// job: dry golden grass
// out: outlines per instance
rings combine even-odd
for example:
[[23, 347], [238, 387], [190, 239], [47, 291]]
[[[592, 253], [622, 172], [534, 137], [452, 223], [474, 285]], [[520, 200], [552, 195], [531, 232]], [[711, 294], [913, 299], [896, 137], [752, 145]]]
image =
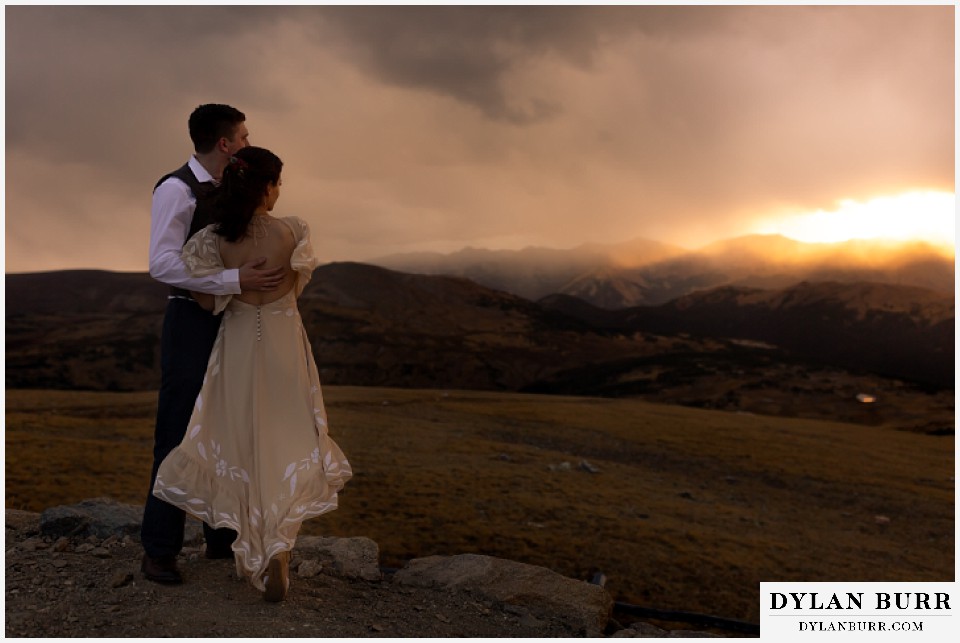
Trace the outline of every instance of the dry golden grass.
[[[636, 401], [475, 392], [326, 387], [331, 431], [355, 468], [355, 477], [341, 496], [340, 510], [305, 525], [304, 533], [369, 536], [380, 544], [383, 565], [398, 566], [411, 557], [472, 552], [512, 558], [582, 578], [599, 569], [609, 577], [608, 589], [619, 599], [661, 609], [681, 609], [757, 621], [760, 580], [941, 581], [954, 580], [954, 438], [912, 434], [878, 427], [698, 410]], [[102, 495], [138, 505], [145, 497], [150, 465], [155, 394], [7, 390], [6, 403], [6, 507], [33, 510]], [[578, 468], [582, 459], [602, 470], [594, 475]]]

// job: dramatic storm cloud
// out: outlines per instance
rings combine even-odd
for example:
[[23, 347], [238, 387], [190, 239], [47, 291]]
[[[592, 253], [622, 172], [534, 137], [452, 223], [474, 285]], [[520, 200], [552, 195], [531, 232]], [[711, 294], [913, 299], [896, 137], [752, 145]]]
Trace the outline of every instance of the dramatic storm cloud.
[[473, 246], [513, 248], [531, 245], [562, 247], [646, 237], [689, 247], [751, 231], [754, 222], [773, 213], [832, 208], [841, 199], [865, 200], [912, 190], [954, 190], [954, 40], [952, 7], [838, 6], [794, 7], [523, 7], [120, 7], [14, 6], [6, 7], [6, 269], [24, 271], [79, 267], [145, 271], [151, 189], [157, 177], [183, 163], [191, 152], [185, 124], [191, 109], [203, 102], [229, 102], [247, 114], [252, 143], [275, 150], [285, 160], [284, 189], [276, 213], [307, 218], [323, 259], [366, 259], [393, 252]]

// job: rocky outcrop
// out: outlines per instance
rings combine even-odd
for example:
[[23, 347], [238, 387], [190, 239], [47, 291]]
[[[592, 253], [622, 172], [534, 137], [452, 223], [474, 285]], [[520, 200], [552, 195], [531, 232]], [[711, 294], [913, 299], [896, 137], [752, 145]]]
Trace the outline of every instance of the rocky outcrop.
[[[84, 500], [76, 504], [56, 506], [43, 511], [40, 516], [40, 536], [55, 540], [62, 538], [85, 539], [129, 538], [138, 541], [144, 507], [120, 503], [110, 498], [102, 497]], [[361, 537], [348, 538], [301, 536], [295, 544], [293, 565], [295, 569], [304, 564], [302, 575], [309, 576], [312, 569], [349, 579], [376, 581], [381, 579], [379, 564], [379, 548], [372, 539]], [[189, 555], [200, 551], [203, 542], [202, 523], [188, 516], [185, 528], [185, 552]], [[36, 514], [15, 511], [7, 514], [7, 521], [27, 520]]]
[[[39, 513], [7, 510], [5, 534], [5, 635], [9, 637], [55, 638], [189, 638], [206, 637], [229, 638], [370, 638], [451, 638], [568, 637], [574, 634], [560, 623], [526, 619], [506, 606], [462, 593], [429, 588], [402, 587], [394, 583], [342, 577], [339, 573], [349, 573], [351, 561], [364, 561], [371, 551], [369, 539], [341, 539], [303, 550], [298, 572], [291, 575], [291, 591], [282, 605], [266, 603], [249, 583], [237, 576], [232, 560], [206, 560], [200, 546], [184, 546], [177, 563], [186, 581], [181, 585], [161, 585], [144, 580], [139, 570], [143, 550], [132, 535], [91, 536], [42, 536]], [[363, 575], [365, 565], [357, 565], [355, 572]]]
[[[42, 512], [40, 518], [40, 527], [41, 535], [54, 538], [65, 537], [88, 537], [93, 536], [103, 539], [113, 536], [121, 537], [130, 536], [138, 539], [143, 515], [143, 507], [119, 503], [111, 498], [101, 497], [82, 501], [76, 504], [51, 507]], [[202, 527], [198, 521], [188, 520], [185, 530], [185, 544], [189, 545], [202, 542]]]
[[313, 571], [330, 570], [336, 575], [344, 578], [371, 581], [378, 581], [382, 578], [379, 563], [379, 548], [376, 542], [366, 537], [338, 538], [334, 537], [301, 536], [296, 541], [294, 551], [297, 558], [292, 561], [292, 565], [299, 575], [306, 577], [313, 575]]
[[453, 556], [433, 556], [410, 561], [407, 566], [396, 573], [394, 582], [404, 585], [465, 589], [480, 596], [527, 609], [540, 616], [555, 617], [588, 636], [600, 636], [610, 617], [614, 603], [611, 597], [603, 588], [563, 576], [545, 568], [493, 557], [471, 554]]
[[[603, 632], [613, 608], [613, 598], [601, 587], [565, 577], [545, 568], [487, 556], [467, 554], [447, 557], [434, 556], [411, 561], [392, 578], [399, 585], [464, 589], [478, 596], [504, 604], [531, 623], [538, 618], [554, 619], [586, 635], [596, 636]], [[93, 498], [75, 504], [49, 508], [40, 514], [40, 536], [49, 539], [117, 539], [138, 540], [143, 507], [120, 503], [110, 498]], [[294, 573], [303, 578], [310, 578], [322, 573], [346, 579], [376, 582], [382, 579], [377, 542], [365, 537], [339, 538], [335, 537], [301, 536], [296, 540], [291, 567]], [[202, 541], [202, 527], [196, 520], [188, 519], [185, 541], [187, 555], [197, 555]], [[18, 519], [15, 512], [7, 521]]]
[[[294, 601], [312, 611], [312, 596], [322, 596], [324, 618], [345, 635], [357, 635], [356, 614], [350, 614], [352, 597], [369, 594], [371, 623], [367, 634], [387, 636], [412, 629], [417, 635], [570, 636], [660, 637], [667, 638], [713, 636], [702, 632], [662, 630], [646, 623], [636, 623], [625, 629], [610, 618], [615, 601], [602, 587], [573, 579], [541, 567], [483, 555], [432, 556], [413, 560], [386, 580], [379, 565], [379, 546], [366, 537], [349, 538], [302, 536], [295, 543], [291, 568], [300, 585]], [[132, 635], [140, 631], [137, 623], [116, 622], [121, 610], [120, 592], [130, 601], [146, 601], [133, 612], [156, 619], [158, 631], [170, 636], [181, 632], [165, 621], [165, 604], [175, 591], [202, 593], [204, 600], [232, 601], [231, 574], [221, 575], [202, 555], [202, 530], [199, 522], [188, 518], [186, 541], [180, 559], [191, 582], [176, 591], [141, 582], [137, 569], [142, 551], [138, 545], [142, 507], [123, 504], [109, 498], [96, 498], [45, 510], [42, 514], [6, 509], [8, 604], [12, 599], [24, 615], [15, 626], [28, 632], [45, 622], [46, 605], [56, 603], [58, 588], [68, 590], [80, 583], [89, 596], [79, 602], [66, 621], [49, 633], [117, 633]], [[272, 632], [269, 617], [264, 616], [263, 632]], [[205, 614], [203, 606], [190, 604], [190, 610]], [[92, 604], [99, 607], [86, 612], [81, 606]], [[39, 590], [38, 602], [26, 598]], [[210, 631], [224, 635], [230, 630], [221, 628]]]

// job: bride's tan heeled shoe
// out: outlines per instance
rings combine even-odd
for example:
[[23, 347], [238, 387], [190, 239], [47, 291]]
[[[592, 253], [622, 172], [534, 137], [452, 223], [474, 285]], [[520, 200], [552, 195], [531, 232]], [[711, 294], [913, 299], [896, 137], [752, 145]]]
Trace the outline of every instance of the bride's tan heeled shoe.
[[266, 574], [264, 578], [265, 590], [263, 595], [265, 600], [269, 602], [281, 602], [285, 597], [289, 588], [289, 567], [290, 551], [280, 552], [270, 560]]

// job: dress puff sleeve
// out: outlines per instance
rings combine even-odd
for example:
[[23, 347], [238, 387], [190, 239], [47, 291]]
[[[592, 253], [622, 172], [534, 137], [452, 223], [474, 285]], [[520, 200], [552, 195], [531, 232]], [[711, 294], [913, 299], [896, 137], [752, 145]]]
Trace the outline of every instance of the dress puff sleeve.
[[310, 240], [310, 229], [306, 222], [298, 217], [293, 216], [284, 218], [293, 232], [296, 244], [291, 256], [290, 262], [291, 268], [297, 273], [296, 296], [300, 295], [310, 280], [314, 270], [318, 264], [318, 260], [315, 255]]
[[[218, 237], [214, 232], [215, 225], [212, 224], [200, 230], [189, 239], [182, 249], [181, 256], [182, 260], [193, 277], [200, 277], [218, 273], [225, 270], [219, 251], [218, 242]], [[232, 294], [226, 295], [214, 295], [215, 303], [213, 314], [218, 314], [223, 311], [232, 298]]]

